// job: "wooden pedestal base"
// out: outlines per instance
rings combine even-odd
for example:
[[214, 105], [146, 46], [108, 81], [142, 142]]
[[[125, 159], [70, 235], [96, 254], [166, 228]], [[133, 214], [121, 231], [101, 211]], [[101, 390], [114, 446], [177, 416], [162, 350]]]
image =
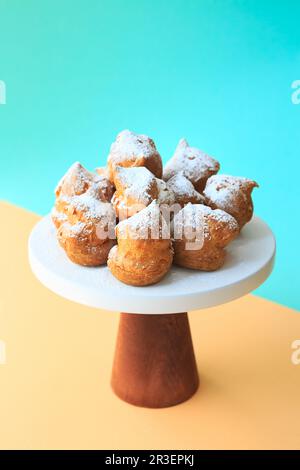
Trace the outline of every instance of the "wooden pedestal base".
[[135, 314], [121, 313], [120, 321], [111, 381], [112, 387], [117, 396], [133, 405], [152, 408], [159, 408], [172, 406], [187, 400], [196, 392], [199, 382], [187, 313], [171, 314]]

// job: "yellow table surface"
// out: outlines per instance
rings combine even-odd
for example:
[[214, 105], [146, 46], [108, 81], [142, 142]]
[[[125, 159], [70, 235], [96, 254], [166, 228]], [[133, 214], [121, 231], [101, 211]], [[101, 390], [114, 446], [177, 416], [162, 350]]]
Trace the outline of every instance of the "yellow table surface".
[[110, 375], [119, 314], [80, 306], [60, 298], [39, 284], [30, 271], [27, 256], [27, 238], [38, 216], [2, 202], [0, 208], [1, 227], [0, 308], [0, 340], [6, 344], [6, 364], [0, 365], [0, 448], [45, 449], [233, 449], [300, 449], [300, 367], [291, 362], [293, 340], [300, 339], [300, 314], [290, 309], [250, 295], [222, 306], [191, 313], [190, 319], [201, 384], [198, 393], [188, 402], [168, 409], [152, 410], [134, 407], [119, 400], [110, 389]]

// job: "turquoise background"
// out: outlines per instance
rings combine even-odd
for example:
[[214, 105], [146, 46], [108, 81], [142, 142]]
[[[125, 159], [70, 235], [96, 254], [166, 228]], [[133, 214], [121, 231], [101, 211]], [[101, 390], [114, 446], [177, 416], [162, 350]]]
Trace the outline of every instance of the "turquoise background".
[[223, 172], [251, 177], [261, 183], [254, 195], [256, 212], [270, 224], [277, 236], [278, 252], [276, 269], [270, 279], [256, 292], [260, 295], [298, 309], [300, 305], [299, 286], [299, 152], [300, 106], [291, 104], [292, 82], [300, 77], [300, 2], [289, 0], [84, 0], [0, 0], [0, 79], [5, 81], [7, 88], [7, 104], [0, 106], [0, 197], [41, 214], [47, 213], [53, 202], [52, 188], [71, 163], [78, 160], [91, 169], [104, 163], [111, 143], [118, 131], [127, 128], [152, 135], [165, 160], [170, 157], [180, 137], [186, 136], [192, 145], [198, 146], [221, 161]]

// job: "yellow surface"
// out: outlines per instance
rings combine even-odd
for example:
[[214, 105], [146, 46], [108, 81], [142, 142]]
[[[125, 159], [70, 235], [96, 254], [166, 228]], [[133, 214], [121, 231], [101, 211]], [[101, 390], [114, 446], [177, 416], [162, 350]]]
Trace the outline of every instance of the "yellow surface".
[[0, 339], [6, 343], [7, 364], [0, 366], [0, 448], [36, 448], [163, 449], [219, 449], [300, 448], [300, 367], [291, 363], [291, 343], [300, 337], [300, 313], [250, 295], [224, 306], [191, 313], [190, 318], [196, 355], [202, 383], [197, 394], [189, 401], [176, 407], [160, 410], [150, 410], [133, 407], [116, 398], [110, 390], [109, 381], [118, 320], [118, 314], [83, 307], [60, 298], [47, 290], [31, 274], [27, 259], [27, 238], [38, 216], [4, 203], [0, 205], [1, 228], [0, 309]]

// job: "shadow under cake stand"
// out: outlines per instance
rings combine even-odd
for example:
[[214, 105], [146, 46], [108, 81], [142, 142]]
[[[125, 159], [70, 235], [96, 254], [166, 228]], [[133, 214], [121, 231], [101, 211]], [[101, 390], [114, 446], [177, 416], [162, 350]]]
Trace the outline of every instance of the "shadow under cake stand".
[[272, 271], [275, 253], [275, 240], [271, 230], [260, 218], [254, 217], [250, 223], [245, 226], [240, 235], [227, 249], [226, 262], [220, 270], [213, 272], [204, 272], [189, 270], [174, 266], [165, 278], [158, 284], [146, 287], [132, 287], [119, 282], [110, 272], [106, 266], [93, 268], [76, 265], [70, 261], [56, 240], [56, 231], [50, 216], [46, 216], [34, 227], [29, 240], [29, 257], [32, 270], [41, 283], [57, 294], [72, 301], [92, 307], [121, 312], [111, 382], [113, 390], [121, 399], [134, 405], [155, 408], [167, 407], [181, 403], [191, 397], [197, 390], [199, 381], [187, 313], [185, 312], [219, 305], [238, 298], [250, 292], [263, 283]]

